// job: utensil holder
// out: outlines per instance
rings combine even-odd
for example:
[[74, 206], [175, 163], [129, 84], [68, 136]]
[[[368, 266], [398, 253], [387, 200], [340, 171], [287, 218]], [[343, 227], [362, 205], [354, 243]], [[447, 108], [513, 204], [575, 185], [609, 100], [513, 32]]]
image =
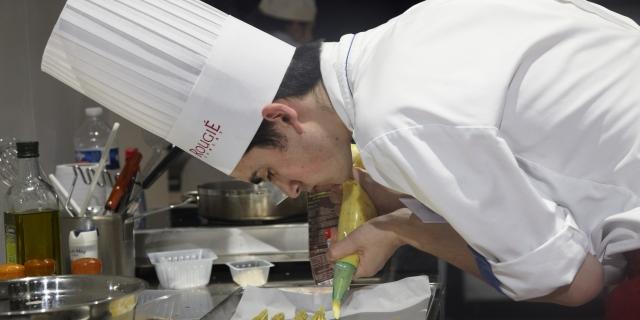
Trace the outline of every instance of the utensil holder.
[[90, 230], [94, 228], [98, 231], [98, 256], [102, 263], [102, 274], [109, 275], [134, 276], [135, 270], [135, 261], [134, 246], [133, 227], [132, 223], [124, 223], [123, 217], [119, 214], [105, 215], [85, 217], [71, 217], [65, 216], [61, 217], [61, 239], [62, 271], [66, 274], [70, 274], [70, 264], [68, 236], [70, 231], [77, 230]]

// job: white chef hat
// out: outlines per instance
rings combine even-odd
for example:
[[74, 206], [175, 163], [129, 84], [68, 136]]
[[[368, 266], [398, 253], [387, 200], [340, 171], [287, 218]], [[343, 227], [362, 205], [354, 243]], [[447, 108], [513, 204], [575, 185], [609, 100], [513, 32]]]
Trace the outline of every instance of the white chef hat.
[[259, 10], [266, 15], [281, 19], [299, 21], [314, 22], [317, 11], [315, 0], [261, 0], [259, 4]]
[[295, 50], [293, 47], [220, 11], [197, 0], [68, 0], [54, 28], [43, 55], [42, 70], [139, 126], [165, 139], [214, 167], [228, 174], [234, 169], [256, 132], [262, 120], [261, 108], [274, 98]]

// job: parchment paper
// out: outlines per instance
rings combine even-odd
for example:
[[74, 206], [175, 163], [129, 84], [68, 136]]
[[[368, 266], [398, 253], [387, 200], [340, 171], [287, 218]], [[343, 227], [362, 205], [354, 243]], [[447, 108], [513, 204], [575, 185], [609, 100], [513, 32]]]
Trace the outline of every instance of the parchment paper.
[[[375, 320], [401, 319], [406, 320], [424, 320], [426, 317], [428, 301], [431, 294], [427, 275], [402, 279], [395, 282], [373, 285], [351, 290], [348, 296], [343, 303], [341, 320], [356, 320], [360, 319]], [[307, 311], [310, 316], [321, 307], [325, 307], [327, 319], [334, 319], [331, 309], [331, 287], [302, 288], [289, 291], [284, 289], [247, 287], [232, 319], [233, 320], [244, 320], [251, 319], [265, 308], [269, 310], [270, 317], [279, 312], [284, 312], [286, 320], [293, 319], [296, 310], [303, 309]]]

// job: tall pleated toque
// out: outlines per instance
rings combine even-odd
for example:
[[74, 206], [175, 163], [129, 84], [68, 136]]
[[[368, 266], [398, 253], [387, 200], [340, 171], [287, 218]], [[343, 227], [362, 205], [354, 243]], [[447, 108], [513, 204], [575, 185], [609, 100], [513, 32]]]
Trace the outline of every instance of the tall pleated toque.
[[68, 0], [46, 46], [42, 61], [42, 70], [139, 126], [175, 144], [225, 173], [229, 173], [236, 165], [262, 120], [260, 109], [273, 99], [292, 56], [294, 48], [198, 0]]

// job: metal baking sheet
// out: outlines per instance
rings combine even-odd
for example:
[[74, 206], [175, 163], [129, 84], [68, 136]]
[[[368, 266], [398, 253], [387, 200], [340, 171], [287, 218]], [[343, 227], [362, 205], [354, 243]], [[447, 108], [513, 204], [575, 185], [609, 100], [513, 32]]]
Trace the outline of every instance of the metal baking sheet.
[[[230, 320], [235, 312], [242, 298], [243, 293], [243, 289], [240, 288], [234, 292], [201, 319]], [[431, 294], [428, 303], [428, 310], [426, 316], [426, 320], [433, 320], [437, 319], [440, 311], [440, 307], [444, 290], [440, 284], [432, 282], [430, 285]], [[314, 292], [325, 290], [331, 290], [331, 288], [310, 285], [308, 282], [300, 282], [296, 283], [280, 283], [267, 286], [270, 288], [277, 288], [290, 291], [303, 293]], [[367, 281], [359, 283], [355, 283], [351, 286], [356, 288], [381, 282], [373, 281]]]

